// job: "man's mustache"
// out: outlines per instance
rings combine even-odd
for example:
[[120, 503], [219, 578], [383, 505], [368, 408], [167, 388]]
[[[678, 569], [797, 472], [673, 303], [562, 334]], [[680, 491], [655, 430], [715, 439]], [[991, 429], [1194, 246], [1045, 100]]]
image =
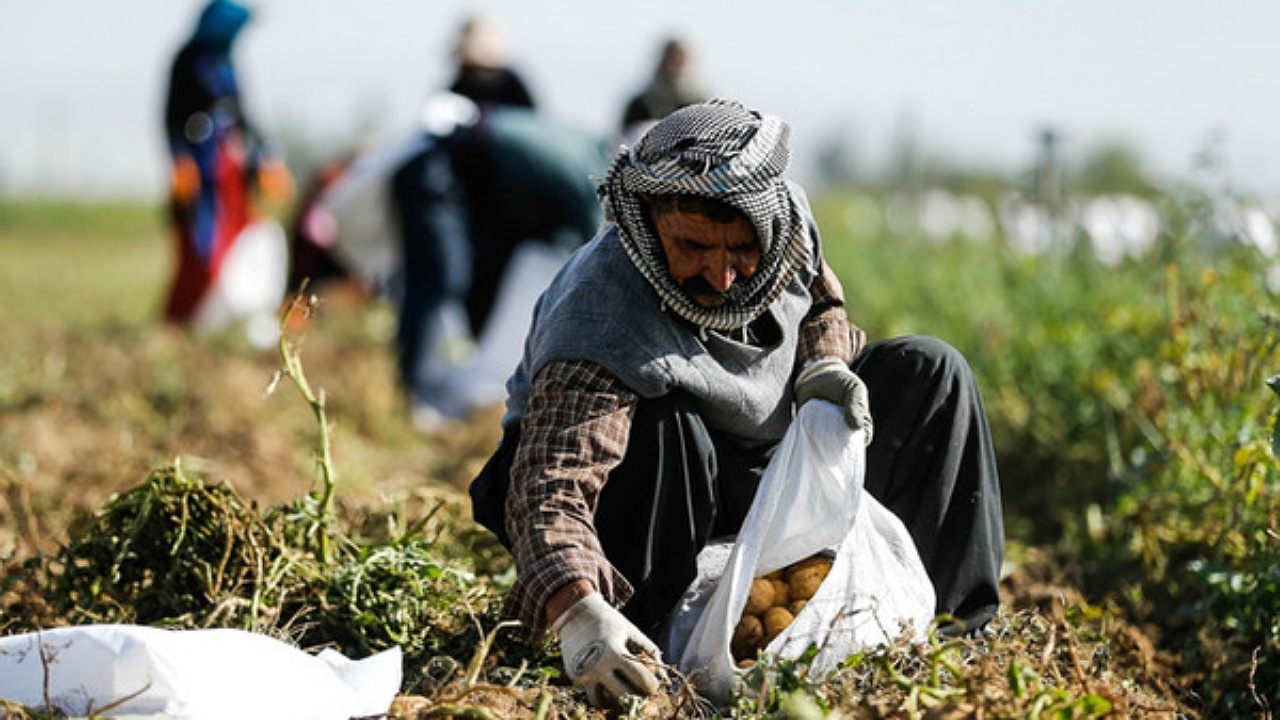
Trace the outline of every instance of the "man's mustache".
[[728, 290], [721, 292], [714, 287], [704, 278], [700, 276], [694, 276], [680, 283], [681, 290], [694, 297], [712, 299], [727, 303], [736, 301], [740, 294], [738, 283], [731, 284]]

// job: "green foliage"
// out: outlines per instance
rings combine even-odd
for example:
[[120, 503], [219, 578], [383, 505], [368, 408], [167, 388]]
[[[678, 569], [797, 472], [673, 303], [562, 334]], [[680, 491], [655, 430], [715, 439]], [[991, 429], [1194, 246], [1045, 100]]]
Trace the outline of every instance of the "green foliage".
[[[853, 319], [874, 338], [910, 332], [934, 334], [962, 350], [977, 374], [995, 435], [1012, 542], [1052, 548], [1054, 562], [1086, 587], [1098, 605], [1062, 614], [1000, 614], [987, 641], [939, 641], [858, 654], [829, 677], [810, 677], [804, 663], [765, 658], [728, 714], [737, 717], [911, 716], [1082, 717], [1141, 715], [1148, 707], [1116, 692], [1151, 681], [1119, 663], [1127, 649], [1111, 613], [1160, 629], [1161, 653], [1188, 685], [1153, 687], [1169, 699], [1194, 697], [1208, 716], [1257, 716], [1280, 679], [1280, 515], [1274, 499], [1280, 489], [1280, 341], [1276, 301], [1257, 253], [1198, 254], [1204, 199], [1194, 195], [1165, 205], [1166, 232], [1147, 258], [1103, 267], [1068, 236], [1055, 256], [1027, 257], [1011, 253], [999, 238], [934, 243], [859, 223], [876, 212], [868, 197], [815, 198], [829, 259], [844, 282]], [[481, 715], [490, 677], [521, 707], [583, 714], [549, 650], [510, 642], [493, 628], [510, 561], [492, 539], [458, 521], [466, 507], [348, 509], [323, 490], [262, 511], [184, 462], [155, 467], [140, 486], [121, 492], [74, 527], [65, 546], [2, 575], [6, 631], [88, 620], [245, 627], [357, 655], [398, 643], [406, 649], [407, 687], [432, 696], [432, 712]], [[0, 368], [0, 420], [56, 403], [139, 438], [187, 427], [178, 447], [206, 434], [224, 398], [189, 378], [192, 355], [234, 350], [213, 340], [186, 344], [150, 331], [167, 253], [151, 207], [102, 210], [0, 204], [0, 328], [12, 339]], [[394, 407], [360, 404], [355, 385], [333, 394], [344, 422], [385, 431]], [[81, 328], [110, 336], [112, 352], [93, 355], [93, 385], [75, 386]], [[17, 489], [33, 473], [19, 442], [0, 432], [0, 453]], [[359, 459], [344, 466], [344, 480], [359, 472], [382, 480], [371, 450], [356, 455], [350, 437], [334, 454]], [[400, 467], [416, 436], [383, 434], [368, 442], [397, 457], [385, 467]], [[121, 401], [116, 387], [134, 378], [111, 368], [140, 363], [148, 379]], [[57, 274], [20, 239], [37, 236], [65, 262]], [[370, 349], [358, 332], [336, 366], [348, 368]], [[85, 243], [76, 223], [101, 225], [101, 242]], [[265, 435], [265, 417], [242, 435]], [[316, 453], [323, 480], [327, 454]], [[310, 444], [311, 431], [289, 435]], [[319, 392], [307, 403], [323, 411]], [[232, 455], [233, 446], [203, 448]]]
[[496, 625], [497, 594], [468, 570], [466, 558], [446, 557], [417, 523], [395, 542], [361, 542], [345, 527], [331, 524], [331, 553], [327, 560], [315, 552], [313, 503], [307, 499], [259, 511], [242, 500], [227, 483], [212, 484], [174, 465], [156, 469], [145, 482], [113, 498], [85, 523], [55, 555], [35, 557], [27, 563], [26, 582], [51, 605], [40, 615], [21, 616], [18, 608], [9, 608], [12, 629], [34, 629], [52, 621], [78, 623], [131, 623], [175, 627], [233, 627], [287, 637], [305, 647], [330, 645], [351, 656], [361, 656], [399, 644], [410, 668], [422, 667], [438, 652], [465, 659], [474, 650], [480, 627]]
[[445, 640], [467, 630], [468, 615], [459, 611], [459, 604], [466, 602], [476, 586], [474, 576], [441, 560], [430, 544], [421, 539], [411, 539], [401, 544], [361, 546], [332, 572], [327, 585], [325, 601], [329, 609], [323, 620], [322, 634], [352, 655], [359, 656], [397, 645], [410, 657], [428, 656], [441, 650]]
[[729, 705], [730, 716], [737, 718], [815, 718], [825, 716], [829, 708], [822, 696], [822, 678], [810, 678], [807, 665], [812, 658], [812, 651], [799, 662], [762, 654], [754, 665], [743, 674], [741, 681], [733, 690]]
[[993, 427], [1011, 535], [1030, 543], [1048, 544], [1065, 534], [1061, 554], [1095, 593], [1123, 601], [1139, 619], [1160, 626], [1188, 676], [1202, 677], [1194, 690], [1216, 711], [1235, 713], [1259, 707], [1249, 686], [1280, 687], [1277, 575], [1280, 540], [1275, 498], [1280, 489], [1276, 398], [1265, 386], [1280, 394], [1280, 324], [1275, 294], [1266, 286], [1267, 263], [1255, 252], [1229, 247], [1213, 256], [1202, 254], [1204, 197], [1165, 200], [1166, 231], [1147, 257], [1104, 268], [1079, 242], [1070, 253], [1022, 258], [1005, 251], [998, 238], [982, 244], [931, 244], [918, 237], [837, 233], [846, 198], [832, 198], [818, 205], [830, 260], [845, 284], [852, 319], [876, 337], [916, 331], [941, 336], [966, 354], [978, 377]]
[[1087, 194], [1103, 194], [1120, 193], [1136, 195], [1142, 197], [1150, 197], [1156, 194], [1156, 189], [1150, 173], [1144, 168], [1142, 160], [1131, 147], [1123, 143], [1109, 142], [1092, 150], [1084, 160], [1073, 185], [1081, 192]]
[[[1280, 410], [1273, 417], [1272, 439], [1271, 444], [1273, 457], [1280, 458]], [[1269, 377], [1266, 384], [1280, 397], [1280, 375]]]
[[[1129, 716], [1137, 710], [1129, 697], [1088, 690], [1090, 676], [1103, 677], [1110, 671], [1111, 641], [1100, 625], [1106, 619], [1097, 613], [1083, 613], [1074, 626], [1033, 615], [999, 615], [992, 623], [986, 639], [930, 638], [923, 642], [906, 642], [867, 650], [848, 657], [840, 667], [824, 676], [813, 676], [806, 657], [795, 661], [764, 655], [745, 675], [730, 704], [723, 710], [727, 718], [919, 717], [1090, 718]], [[1004, 635], [1018, 640], [1020, 654], [1009, 655], [1010, 646], [999, 641]], [[1084, 678], [1084, 682], [1068, 688], [1067, 677]], [[1084, 657], [1092, 657], [1091, 667], [1083, 666]]]
[[[1170, 269], [1168, 324], [1148, 362], [1130, 368], [1129, 392], [1120, 393], [1119, 402], [1133, 410], [1153, 437], [1147, 439], [1155, 458], [1131, 462], [1105, 516], [1104, 529], [1080, 540], [1098, 561], [1096, 581], [1109, 584], [1115, 568], [1140, 563], [1145, 580], [1128, 594], [1139, 613], [1164, 620], [1173, 645], [1191, 666], [1205, 669], [1200, 691], [1214, 703], [1235, 713], [1254, 706], [1248, 682], [1252, 676], [1264, 687], [1280, 687], [1280, 569], [1280, 540], [1275, 498], [1280, 489], [1280, 470], [1272, 453], [1274, 398], [1263, 388], [1265, 375], [1280, 365], [1280, 324], [1273, 314], [1274, 300], [1258, 289], [1248, 268], [1226, 267], [1187, 272]], [[1254, 669], [1255, 649], [1264, 661]]]
[[1139, 265], [1105, 269], [1083, 252], [1063, 258], [1023, 257], [1010, 252], [996, 239], [935, 244], [913, 236], [840, 232], [846, 201], [840, 197], [816, 205], [826, 234], [827, 256], [845, 286], [851, 318], [873, 339], [909, 333], [933, 334], [949, 342], [966, 355], [978, 378], [994, 432], [1008, 502], [1020, 511], [1010, 517], [1015, 535], [1034, 543], [1055, 540], [1080, 506], [1105, 500], [1111, 489], [1115, 464], [1108, 450], [1107, 427], [1116, 420], [1105, 395], [1119, 367], [1134, 363], [1150, 348], [1161, 328], [1163, 276]]

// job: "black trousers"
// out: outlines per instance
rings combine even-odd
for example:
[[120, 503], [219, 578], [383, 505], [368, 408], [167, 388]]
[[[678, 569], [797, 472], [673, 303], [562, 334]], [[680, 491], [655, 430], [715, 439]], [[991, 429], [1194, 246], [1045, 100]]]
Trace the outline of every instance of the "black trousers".
[[[906, 524], [937, 592], [937, 611], [962, 621], [959, 629], [976, 629], [990, 620], [999, 605], [998, 586], [1004, 548], [1002, 509], [994, 453], [981, 398], [968, 365], [958, 352], [940, 340], [921, 336], [906, 336], [870, 344], [851, 366], [867, 384], [876, 432], [867, 457], [866, 489]], [[600, 497], [594, 520], [607, 558], [635, 587], [635, 594], [621, 610], [643, 631], [654, 637], [695, 574], [697, 554], [711, 538], [738, 532], [774, 447], [754, 447], [706, 425], [687, 396], [675, 394], [640, 402], [623, 462], [610, 475]], [[474, 516], [508, 545], [503, 505], [520, 428], [509, 427], [500, 447], [471, 486]]]

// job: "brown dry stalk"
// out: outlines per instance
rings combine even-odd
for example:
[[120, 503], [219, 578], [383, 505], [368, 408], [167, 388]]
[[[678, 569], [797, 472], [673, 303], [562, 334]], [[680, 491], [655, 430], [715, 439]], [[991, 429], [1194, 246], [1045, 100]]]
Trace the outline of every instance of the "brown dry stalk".
[[1071, 661], [1071, 668], [1078, 681], [1083, 685], [1087, 693], [1094, 694], [1094, 690], [1086, 672], [1077, 649], [1075, 636], [1062, 613], [1056, 619], [1059, 629], [1066, 638], [1068, 651]]
[[269, 384], [267, 392], [273, 391], [282, 375], [292, 382], [312, 411], [319, 426], [320, 455], [318, 461], [322, 484], [315, 515], [317, 552], [322, 565], [329, 562], [328, 534], [327, 529], [336, 482], [336, 473], [333, 463], [330, 425], [325, 411], [326, 399], [324, 391], [313, 391], [303, 369], [300, 353], [301, 340], [293, 342], [288, 335], [288, 325], [295, 312], [301, 307], [304, 318], [310, 318], [319, 301], [315, 295], [306, 295], [308, 279], [304, 279], [293, 299], [280, 315], [278, 348], [283, 367], [278, 370]]
[[1056, 641], [1057, 633], [1055, 627], [1054, 631], [1049, 632], [1044, 649], [1041, 655], [1040, 662], [1042, 672], [1046, 670], [1052, 661], [1053, 653], [1056, 646]]

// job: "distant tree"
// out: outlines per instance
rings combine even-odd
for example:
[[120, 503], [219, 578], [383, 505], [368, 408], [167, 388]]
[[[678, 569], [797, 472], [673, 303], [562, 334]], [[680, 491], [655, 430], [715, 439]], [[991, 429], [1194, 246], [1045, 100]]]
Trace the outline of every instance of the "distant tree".
[[921, 183], [922, 160], [921, 156], [919, 132], [915, 116], [910, 113], [903, 113], [896, 122], [895, 137], [891, 147], [886, 170], [886, 178], [890, 185], [902, 191], [917, 192]]
[[1037, 129], [1036, 137], [1038, 148], [1038, 154], [1031, 178], [1031, 196], [1055, 217], [1060, 213], [1063, 202], [1063, 184], [1061, 164], [1059, 157], [1062, 135], [1056, 128], [1048, 126]]
[[848, 186], [857, 184], [860, 179], [858, 163], [858, 153], [849, 123], [842, 123], [830, 129], [820, 142], [817, 151], [818, 155], [817, 166], [820, 183], [829, 186]]
[[941, 187], [960, 195], [972, 195], [980, 197], [993, 207], [995, 202], [1009, 191], [1014, 184], [1010, 180], [995, 170], [975, 167], [957, 167], [941, 171], [937, 182]]
[[1074, 184], [1078, 191], [1089, 195], [1112, 194], [1128, 194], [1148, 198], [1158, 193], [1156, 185], [1138, 153], [1123, 142], [1111, 141], [1097, 147], [1083, 161]]

